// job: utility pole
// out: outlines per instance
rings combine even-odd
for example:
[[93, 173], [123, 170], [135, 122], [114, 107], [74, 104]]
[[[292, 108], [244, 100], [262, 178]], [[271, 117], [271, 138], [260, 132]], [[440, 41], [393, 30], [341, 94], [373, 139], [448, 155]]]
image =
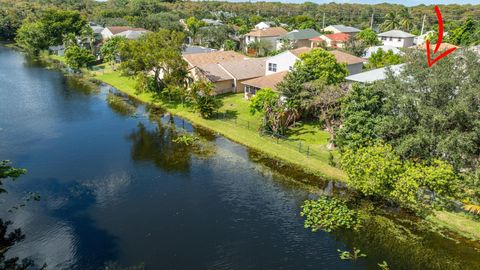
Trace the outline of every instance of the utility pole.
[[325, 11], [323, 14], [323, 19], [322, 28], [322, 32], [325, 27]]
[[370, 25], [370, 28], [373, 29], [374, 15], [374, 10], [372, 13]]
[[426, 18], [426, 14], [425, 16], [424, 14], [423, 19], [421, 31], [421, 34], [419, 35], [423, 35], [425, 23]]

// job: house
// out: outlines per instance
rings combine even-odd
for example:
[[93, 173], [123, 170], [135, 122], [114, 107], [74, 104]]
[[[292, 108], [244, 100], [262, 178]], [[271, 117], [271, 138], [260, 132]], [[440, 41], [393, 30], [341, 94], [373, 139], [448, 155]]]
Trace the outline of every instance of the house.
[[247, 58], [243, 55], [232, 51], [216, 51], [218, 52], [188, 54], [184, 55], [183, 57], [188, 64], [191, 76], [195, 80], [207, 80], [213, 83], [214, 87], [214, 93], [217, 94], [231, 92], [240, 92], [244, 90], [243, 82], [247, 80], [263, 76], [265, 75], [265, 59], [259, 58]]
[[280, 42], [277, 43], [277, 50], [281, 49], [282, 47], [291, 48], [310, 47], [311, 43], [310, 39], [316, 37], [320, 36], [320, 33], [319, 33], [313, 29], [304, 29], [300, 30], [294, 30], [288, 33], [280, 38]]
[[252, 53], [252, 51], [248, 49], [248, 45], [253, 42], [255, 41], [262, 40], [267, 41], [270, 45], [270, 49], [276, 49], [279, 38], [287, 34], [288, 33], [284, 28], [280, 27], [268, 27], [270, 28], [260, 29], [254, 29], [245, 35], [245, 37], [244, 41], [247, 53]]
[[414, 45], [414, 41], [415, 35], [410, 34], [400, 30], [392, 30], [382, 33], [378, 34], [378, 38], [382, 41], [383, 45], [396, 47], [399, 48], [403, 47], [404, 48], [410, 47]]
[[353, 27], [342, 25], [330, 25], [321, 30], [326, 33], [334, 33], [332, 34], [343, 33], [348, 34], [351, 36], [355, 35], [356, 34], [362, 30]]
[[[303, 47], [287, 51], [271, 57], [266, 60], [266, 70], [265, 74], [269, 75], [277, 72], [288, 71], [292, 70], [296, 61], [300, 60], [300, 55], [304, 53], [310, 52], [313, 48]], [[333, 54], [339, 63], [344, 63], [346, 64], [350, 74], [355, 74], [361, 72], [365, 61], [365, 59], [354, 56], [347, 53], [336, 50], [329, 51], [329, 53]]]
[[352, 75], [346, 77], [346, 81], [354, 83], [368, 84], [372, 83], [376, 81], [384, 80], [387, 78], [388, 70], [390, 69], [394, 74], [398, 75], [402, 71], [403, 67], [406, 64], [401, 64], [397, 65], [393, 65], [388, 67], [380, 68]]
[[382, 45], [384, 46], [373, 46], [366, 49], [364, 54], [362, 57], [366, 59], [369, 59], [374, 52], [375, 54], [378, 50], [382, 50], [385, 52], [391, 51], [395, 54], [398, 55], [402, 55], [404, 54], [401, 50], [396, 47], [387, 45]]
[[54, 55], [63, 56], [64, 56], [65, 52], [65, 48], [64, 45], [59, 45], [55, 46], [49, 46], [48, 49], [49, 53]]
[[244, 88], [245, 99], [249, 99], [256, 94], [258, 90], [265, 88], [269, 88], [276, 92], [277, 88], [277, 85], [281, 82], [282, 82], [285, 76], [287, 75], [288, 71], [282, 71], [284, 72], [279, 72], [264, 76], [245, 81], [243, 82]]
[[333, 48], [344, 48], [346, 43], [350, 40], [351, 36], [351, 35], [344, 33], [336, 33], [334, 34], [328, 34], [322, 35], [318, 37], [312, 38], [310, 39], [311, 45], [310, 47], [314, 48], [315, 47], [321, 47], [322, 44], [325, 44], [326, 47]]
[[139, 37], [147, 32], [147, 30], [143, 28], [134, 28], [126, 26], [110, 26], [112, 27], [107, 27], [102, 30], [101, 33], [103, 40], [106, 40], [114, 36], [123, 36], [129, 39], [138, 39]]

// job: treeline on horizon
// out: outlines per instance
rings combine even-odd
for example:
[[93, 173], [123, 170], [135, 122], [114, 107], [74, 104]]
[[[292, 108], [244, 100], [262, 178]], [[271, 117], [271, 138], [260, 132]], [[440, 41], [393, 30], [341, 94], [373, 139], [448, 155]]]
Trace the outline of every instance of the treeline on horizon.
[[[342, 24], [353, 26], [362, 29], [369, 27], [373, 15], [374, 21], [373, 28], [378, 29], [388, 13], [399, 14], [407, 8], [411, 16], [411, 27], [408, 31], [419, 35], [425, 14], [425, 30], [436, 30], [437, 20], [433, 5], [422, 5], [411, 7], [395, 4], [340, 4], [336, 3], [318, 4], [307, 2], [300, 4], [272, 2], [243, 2], [239, 3], [210, 1], [195, 2], [189, 1], [131, 0], [111, 0], [104, 2], [99, 2], [92, 0], [0, 0], [0, 39], [11, 39], [25, 18], [35, 16], [42, 10], [50, 8], [77, 10], [89, 20], [105, 25], [126, 25], [146, 28], [154, 31], [159, 21], [164, 21], [161, 26], [181, 30], [178, 24], [179, 19], [185, 19], [189, 17], [219, 19], [231, 25], [250, 27], [260, 21], [272, 21], [278, 23], [285, 23], [292, 27], [302, 28], [302, 25], [320, 30], [323, 25]], [[457, 28], [469, 18], [475, 19], [480, 17], [480, 5], [440, 5], [445, 24], [446, 31]]]

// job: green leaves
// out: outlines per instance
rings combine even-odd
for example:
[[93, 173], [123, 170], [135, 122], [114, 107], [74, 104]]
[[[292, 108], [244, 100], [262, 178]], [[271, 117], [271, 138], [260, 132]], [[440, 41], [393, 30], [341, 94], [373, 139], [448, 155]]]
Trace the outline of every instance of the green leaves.
[[356, 211], [349, 209], [345, 202], [333, 197], [329, 198], [324, 196], [316, 200], [306, 200], [303, 205], [300, 215], [305, 218], [304, 227], [309, 228], [314, 232], [320, 229], [329, 232], [342, 228], [353, 228], [358, 224]]
[[73, 46], [68, 47], [66, 51], [65, 52], [65, 56], [66, 62], [68, 66], [75, 70], [79, 70], [81, 68], [90, 66], [95, 60], [95, 58], [91, 53], [90, 51], [84, 48], [81, 48], [76, 45], [71, 45]]

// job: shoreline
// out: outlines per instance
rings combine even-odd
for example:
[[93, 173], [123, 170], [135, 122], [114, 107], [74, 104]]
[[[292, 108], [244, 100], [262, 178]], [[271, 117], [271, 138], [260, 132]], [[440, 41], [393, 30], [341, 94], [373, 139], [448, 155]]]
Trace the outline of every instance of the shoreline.
[[[319, 160], [310, 158], [308, 163], [295, 162], [291, 162], [274, 153], [271, 157], [268, 152], [248, 143], [252, 138], [246, 138], [242, 136], [233, 136], [231, 133], [225, 132], [225, 128], [232, 129], [238, 128], [229, 122], [216, 119], [215, 120], [205, 119], [188, 110], [182, 109], [178, 109], [178, 105], [170, 104], [165, 104], [160, 101], [154, 101], [151, 93], [144, 93], [136, 94], [133, 89], [128, 90], [129, 87], [122, 88], [121, 86], [101, 78], [96, 74], [92, 76], [91, 71], [87, 74], [81, 73], [84, 79], [88, 81], [95, 81], [103, 83], [125, 94], [134, 99], [147, 105], [159, 106], [174, 115], [183, 118], [188, 121], [193, 125], [196, 125], [221, 135], [230, 140], [260, 153], [270, 160], [274, 160], [278, 159], [286, 165], [295, 167], [302, 171], [306, 174], [321, 178], [321, 181], [338, 181], [344, 183], [347, 176], [339, 169], [341, 177], [330, 177], [323, 174], [318, 168], [314, 169], [310, 168], [312, 162], [320, 162]], [[471, 242], [480, 243], [480, 222], [465, 217], [464, 214], [444, 211], [438, 211], [433, 214], [421, 219], [425, 222], [429, 222], [432, 226], [431, 231], [444, 230], [448, 234], [452, 234]], [[309, 159], [302, 154], [283, 146], [276, 144], [276, 147], [283, 148], [283, 153], [288, 150], [289, 153], [297, 156], [303, 156], [304, 159]], [[65, 63], [57, 57], [48, 56], [45, 60], [65, 66]], [[264, 140], [268, 143], [268, 139], [258, 136], [258, 132], [255, 132], [257, 136]], [[455, 220], [461, 220], [465, 223], [459, 225]]]

